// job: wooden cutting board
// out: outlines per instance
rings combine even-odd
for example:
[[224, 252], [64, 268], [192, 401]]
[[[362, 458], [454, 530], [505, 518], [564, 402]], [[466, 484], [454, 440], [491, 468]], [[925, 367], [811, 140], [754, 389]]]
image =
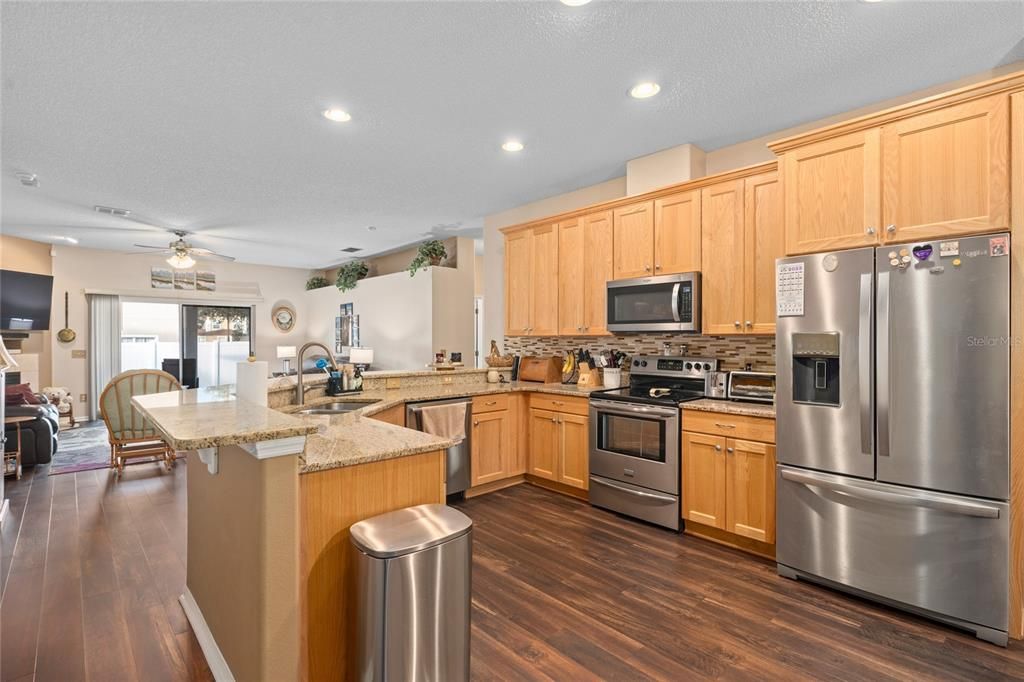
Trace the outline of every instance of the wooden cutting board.
[[560, 360], [555, 357], [546, 357], [526, 356], [521, 361], [518, 377], [519, 381], [546, 383], [561, 383], [561, 367]]

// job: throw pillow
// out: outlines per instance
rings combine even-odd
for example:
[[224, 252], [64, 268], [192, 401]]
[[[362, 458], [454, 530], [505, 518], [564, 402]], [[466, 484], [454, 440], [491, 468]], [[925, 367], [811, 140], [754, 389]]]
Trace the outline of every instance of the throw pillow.
[[[30, 384], [25, 383], [23, 384], [17, 384], [5, 387], [5, 403], [11, 405], [37, 405], [41, 403], [32, 390]], [[11, 402], [13, 396], [21, 396], [20, 402]], [[13, 399], [17, 401], [18, 397]]]

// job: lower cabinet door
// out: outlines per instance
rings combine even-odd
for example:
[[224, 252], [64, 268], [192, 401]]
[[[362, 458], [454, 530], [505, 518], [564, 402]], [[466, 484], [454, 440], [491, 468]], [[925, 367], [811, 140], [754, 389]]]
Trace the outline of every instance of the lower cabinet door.
[[683, 493], [681, 503], [683, 519], [721, 529], [726, 528], [726, 438], [683, 431], [682, 435], [683, 481]]
[[775, 543], [775, 446], [752, 441], [728, 439], [726, 443], [726, 495], [727, 505], [725, 529], [729, 532], [766, 543]]
[[589, 449], [588, 418], [583, 416], [559, 413], [558, 417], [562, 432], [561, 445], [561, 466], [558, 480], [564, 484], [586, 490], [589, 484]]
[[471, 445], [471, 481], [474, 486], [505, 478], [511, 475], [509, 468], [512, 455], [511, 450], [511, 437], [510, 420], [508, 411], [502, 411], [482, 413], [473, 417], [473, 429]]
[[550, 411], [531, 408], [529, 415], [529, 437], [528, 468], [529, 474], [542, 478], [553, 480], [557, 480], [557, 466], [559, 454], [559, 426], [556, 413]]

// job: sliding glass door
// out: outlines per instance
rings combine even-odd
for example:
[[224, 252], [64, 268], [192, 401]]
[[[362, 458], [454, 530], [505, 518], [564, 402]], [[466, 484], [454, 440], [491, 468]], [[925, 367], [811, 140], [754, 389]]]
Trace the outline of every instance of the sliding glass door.
[[193, 305], [181, 305], [182, 329], [182, 382], [192, 387], [204, 387], [236, 383], [236, 363], [245, 361], [252, 351], [251, 307]]

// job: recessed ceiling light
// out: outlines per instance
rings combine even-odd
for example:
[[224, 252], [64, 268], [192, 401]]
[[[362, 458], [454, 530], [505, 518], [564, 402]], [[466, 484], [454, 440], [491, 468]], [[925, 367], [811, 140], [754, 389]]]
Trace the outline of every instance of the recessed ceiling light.
[[351, 120], [351, 115], [344, 110], [337, 108], [330, 108], [323, 111], [322, 113], [325, 118], [334, 122], [347, 122]]
[[881, 0], [860, 0], [860, 2], [872, 4], [877, 3], [883, 1]]
[[660, 86], [654, 82], [641, 82], [630, 89], [629, 93], [631, 97], [638, 99], [644, 99], [652, 97], [656, 95], [660, 92]]
[[582, 6], [587, 4], [592, 0], [561, 0], [562, 4], [567, 6], [574, 7]]
[[119, 217], [126, 217], [130, 215], [131, 211], [127, 209], [118, 208], [100, 205], [96, 205], [93, 209], [97, 212]]
[[377, 227], [373, 225], [368, 225], [367, 228], [368, 231], [376, 231], [377, 229]]
[[508, 140], [501, 145], [502, 149], [508, 152], [518, 152], [524, 150], [524, 144], [516, 140]]

